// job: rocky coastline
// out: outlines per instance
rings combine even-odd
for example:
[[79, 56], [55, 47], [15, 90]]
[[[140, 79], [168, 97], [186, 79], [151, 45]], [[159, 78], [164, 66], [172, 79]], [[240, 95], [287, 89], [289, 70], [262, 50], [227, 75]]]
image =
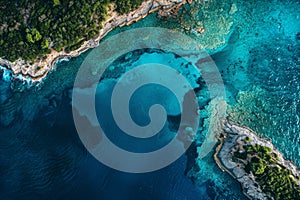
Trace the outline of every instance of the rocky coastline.
[[112, 30], [117, 27], [127, 26], [132, 24], [147, 16], [147, 15], [157, 11], [162, 14], [159, 16], [166, 16], [175, 14], [174, 11], [178, 11], [180, 7], [184, 4], [188, 3], [192, 3], [192, 0], [147, 0], [137, 9], [127, 14], [119, 15], [113, 10], [109, 11], [107, 20], [101, 24], [103, 28], [99, 31], [98, 36], [90, 40], [85, 42], [81, 47], [76, 50], [72, 51], [68, 53], [64, 51], [59, 52], [52, 50], [51, 54], [48, 54], [40, 58], [36, 58], [34, 63], [27, 62], [20, 58], [14, 62], [11, 62], [7, 60], [0, 58], [0, 66], [4, 67], [12, 72], [14, 78], [25, 80], [29, 79], [33, 82], [40, 82], [50, 71], [54, 69], [56, 62], [60, 59], [73, 57], [77, 57], [84, 52], [99, 45], [99, 41], [104, 37]]
[[253, 131], [251, 129], [229, 121], [224, 121], [222, 125], [222, 129], [223, 133], [217, 137], [220, 143], [217, 147], [214, 156], [216, 162], [220, 169], [226, 172], [234, 178], [240, 183], [244, 193], [249, 199], [274, 199], [267, 194], [263, 192], [262, 187], [258, 182], [252, 172], [246, 172], [245, 168], [246, 162], [238, 162], [235, 157], [235, 153], [243, 151], [243, 145], [245, 145], [244, 141], [248, 140], [247, 146], [257, 145], [271, 149], [270, 150], [272, 155], [276, 155], [276, 164], [271, 164], [274, 165], [279, 166], [290, 171], [290, 175], [298, 186], [300, 187], [300, 171], [296, 165], [291, 161], [285, 160], [282, 153], [276, 149], [272, 143], [269, 139], [261, 138]]

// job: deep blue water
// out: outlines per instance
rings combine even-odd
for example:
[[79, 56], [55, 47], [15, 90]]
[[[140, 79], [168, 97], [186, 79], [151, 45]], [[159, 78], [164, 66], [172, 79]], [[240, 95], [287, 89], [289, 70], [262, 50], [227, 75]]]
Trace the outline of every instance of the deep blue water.
[[[73, 120], [70, 94], [77, 71], [83, 61], [90, 51], [76, 58], [58, 63], [56, 68], [40, 86], [27, 89], [23, 83], [0, 80], [0, 199], [143, 199], [244, 199], [238, 184], [216, 166], [210, 154], [202, 160], [197, 159], [197, 145], [201, 144], [205, 137], [205, 130], [199, 131], [198, 143], [192, 145], [185, 155], [169, 166], [158, 171], [144, 174], [132, 174], [116, 171], [100, 163], [88, 153], [79, 139]], [[277, 148], [285, 154], [286, 158], [291, 159], [300, 167], [300, 125], [299, 121], [300, 81], [300, 46], [299, 1], [248, 1], [236, 3], [239, 10], [235, 15], [230, 33], [226, 37], [227, 44], [216, 50], [209, 51], [221, 74], [226, 87], [227, 101], [233, 108], [232, 115], [234, 119], [257, 131], [262, 136], [271, 138]], [[110, 132], [109, 136], [117, 145], [139, 152], [149, 151], [167, 144], [174, 134], [169, 121], [158, 136], [142, 142], [138, 140], [129, 142], [132, 138], [123, 134], [114, 124], [109, 108], [109, 98], [115, 79], [107, 75], [107, 79], [101, 82], [98, 87], [105, 87], [102, 91], [108, 95], [96, 97], [99, 122]], [[174, 96], [165, 88], [149, 84], [135, 93], [131, 103], [131, 114], [138, 124], [147, 124], [149, 120], [147, 113], [148, 108], [155, 103], [160, 103], [172, 110], [175, 106], [170, 108], [170, 102], [174, 102]], [[175, 67], [181, 65], [182, 60], [177, 59], [166, 53], [151, 53], [144, 51], [127, 63], [122, 61], [116, 63], [124, 73], [124, 65], [136, 65], [133, 63], [149, 62], [153, 57], [163, 64], [172, 61]], [[160, 26], [170, 28], [178, 26], [177, 20], [161, 21], [153, 14], [131, 26], [112, 31], [108, 37], [128, 29], [149, 26]], [[204, 96], [202, 111], [207, 114], [205, 108], [209, 102], [209, 96]], [[222, 1], [226, 12], [232, 1]], [[205, 113], [199, 125], [204, 127], [202, 122], [206, 117]], [[202, 94], [207, 94], [204, 86]], [[151, 101], [146, 101], [152, 95]]]

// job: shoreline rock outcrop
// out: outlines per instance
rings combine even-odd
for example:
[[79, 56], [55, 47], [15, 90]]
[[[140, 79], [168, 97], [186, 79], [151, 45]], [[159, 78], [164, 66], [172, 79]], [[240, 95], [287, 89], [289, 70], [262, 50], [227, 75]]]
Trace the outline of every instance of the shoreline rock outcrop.
[[148, 0], [143, 2], [141, 6], [135, 10], [123, 15], [119, 15], [114, 11], [110, 11], [108, 19], [102, 23], [103, 27], [99, 32], [97, 37], [87, 41], [79, 48], [75, 50], [68, 53], [63, 51], [59, 52], [52, 50], [52, 53], [36, 59], [34, 63], [30, 63], [25, 61], [21, 58], [13, 62], [0, 58], [0, 65], [5, 68], [11, 71], [15, 78], [24, 79], [29, 79], [33, 82], [40, 82], [50, 71], [54, 69], [56, 62], [60, 59], [74, 57], [78, 56], [89, 49], [97, 47], [99, 45], [99, 41], [104, 37], [112, 30], [117, 27], [127, 26], [140, 20], [147, 16], [147, 15], [157, 11], [162, 10], [168, 12], [176, 8], [178, 9], [182, 5], [187, 3], [191, 3], [191, 0]]
[[244, 193], [249, 199], [270, 199], [270, 196], [263, 191], [263, 186], [259, 184], [253, 172], [249, 172], [246, 170], [247, 166], [251, 161], [242, 160], [238, 161], [235, 156], [237, 152], [242, 153], [247, 150], [242, 148], [244, 141], [248, 140], [248, 146], [258, 145], [259, 146], [270, 149], [270, 154], [276, 156], [276, 163], [271, 165], [282, 167], [290, 171], [290, 175], [298, 186], [300, 187], [300, 171], [296, 165], [291, 161], [285, 160], [282, 153], [276, 149], [272, 143], [269, 139], [261, 138], [253, 131], [250, 129], [234, 123], [233, 122], [225, 121], [223, 124], [223, 136], [218, 137], [220, 143], [217, 147], [214, 156], [214, 158], [217, 164], [222, 170], [226, 172], [234, 178], [240, 183]]

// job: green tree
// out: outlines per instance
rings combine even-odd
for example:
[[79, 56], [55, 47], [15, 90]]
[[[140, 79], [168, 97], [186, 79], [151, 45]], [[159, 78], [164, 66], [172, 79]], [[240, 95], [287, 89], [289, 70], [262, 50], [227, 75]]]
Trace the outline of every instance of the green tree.
[[53, 0], [54, 6], [59, 6], [61, 4], [60, 1], [61, 0]]
[[32, 36], [33, 34], [34, 41], [38, 41], [42, 39], [42, 37], [40, 33], [37, 29], [34, 28], [32, 31]]
[[43, 41], [41, 45], [42, 49], [47, 49], [49, 46], [49, 41], [50, 40], [47, 39], [43, 40]]
[[33, 43], [34, 43], [34, 41], [31, 34], [29, 32], [28, 34], [27, 32], [26, 37], [28, 41], [28, 42]]

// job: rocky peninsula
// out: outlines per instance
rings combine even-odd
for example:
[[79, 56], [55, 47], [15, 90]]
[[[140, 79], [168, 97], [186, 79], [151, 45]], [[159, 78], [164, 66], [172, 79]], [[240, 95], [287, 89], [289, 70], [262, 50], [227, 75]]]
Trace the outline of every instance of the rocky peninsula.
[[244, 194], [251, 199], [300, 199], [300, 171], [294, 163], [284, 159], [283, 154], [275, 148], [271, 141], [267, 139], [259, 137], [254, 131], [235, 123], [228, 121], [224, 121], [222, 127], [223, 133], [218, 136], [220, 144], [217, 146], [214, 158], [220, 168], [225, 171], [234, 178], [241, 184]]
[[75, 50], [68, 53], [64, 51], [58, 52], [50, 48], [51, 53], [37, 58], [32, 62], [26, 61], [21, 58], [13, 62], [0, 58], [0, 66], [4, 67], [12, 72], [14, 77], [19, 77], [17, 78], [23, 79], [27, 78], [35, 82], [41, 81], [55, 66], [55, 63], [60, 59], [74, 57], [78, 56], [89, 49], [97, 47], [99, 45], [99, 41], [104, 37], [112, 30], [117, 27], [120, 27], [130, 25], [135, 22], [136, 22], [145, 17], [149, 14], [154, 12], [159, 11], [159, 16], [165, 17], [168, 16], [176, 15], [181, 5], [188, 3], [192, 3], [192, 0], [148, 0], [143, 2], [141, 6], [135, 10], [123, 15], [119, 15], [114, 9], [114, 5], [111, 5], [108, 14], [107, 18], [102, 24], [102, 28], [97, 36], [87, 41], [79, 48]]

